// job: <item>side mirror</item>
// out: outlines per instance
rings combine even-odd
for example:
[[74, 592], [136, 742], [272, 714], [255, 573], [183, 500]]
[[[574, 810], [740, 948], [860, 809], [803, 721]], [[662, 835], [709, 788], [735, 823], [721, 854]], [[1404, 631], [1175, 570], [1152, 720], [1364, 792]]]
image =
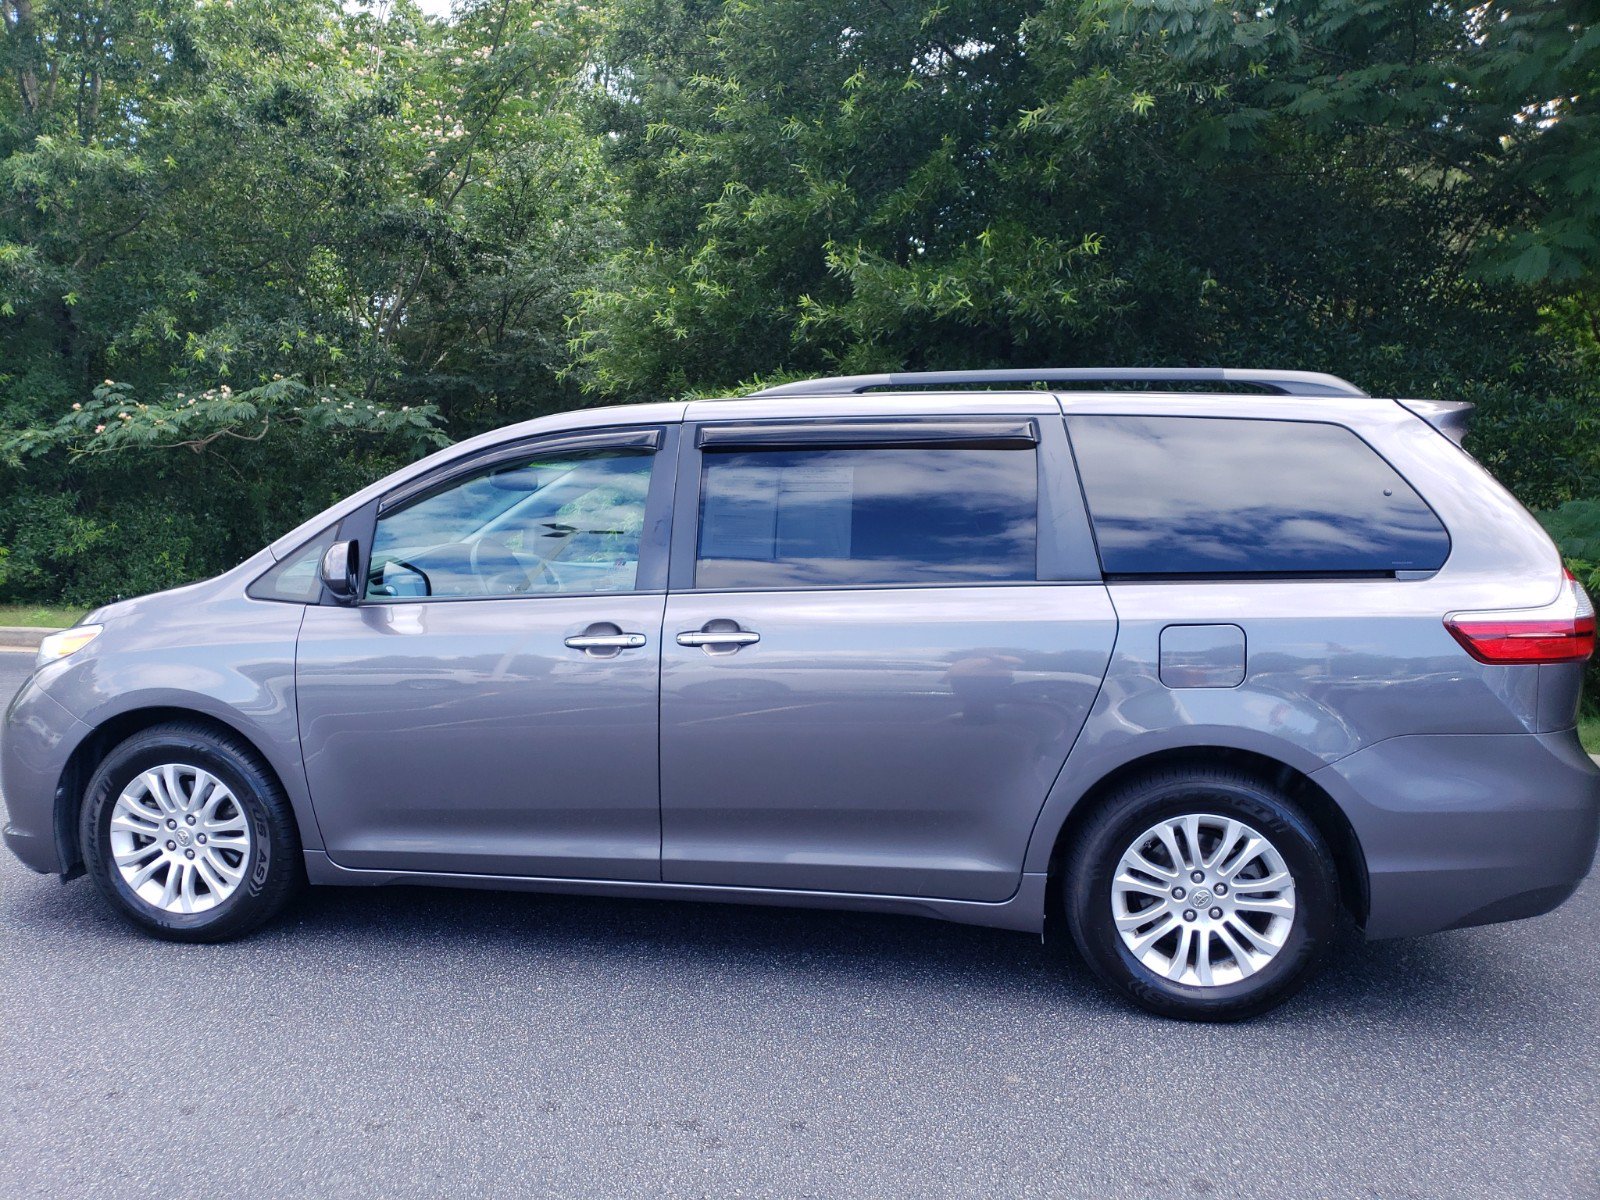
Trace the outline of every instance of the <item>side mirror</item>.
[[359, 544], [354, 540], [336, 542], [324, 553], [320, 567], [320, 577], [323, 584], [334, 598], [341, 603], [352, 603], [359, 595]]

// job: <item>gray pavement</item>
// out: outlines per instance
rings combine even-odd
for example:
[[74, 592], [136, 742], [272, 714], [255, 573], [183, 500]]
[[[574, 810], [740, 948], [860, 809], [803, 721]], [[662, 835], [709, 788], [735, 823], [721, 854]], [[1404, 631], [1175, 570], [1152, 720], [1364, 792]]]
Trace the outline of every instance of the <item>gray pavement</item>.
[[[892, 917], [409, 889], [315, 891], [263, 934], [233, 946], [179, 947], [143, 939], [114, 920], [85, 880], [64, 887], [0, 854], [0, 1196], [345, 1195], [1345, 1197], [1600, 1196], [1600, 882], [1592, 878], [1568, 905], [1541, 920], [1343, 950], [1327, 973], [1285, 1009], [1243, 1027], [1188, 1026], [1145, 1018], [1100, 993], [1076, 962], [1024, 936]], [[30, 659], [0, 652], [0, 698], [17, 688]]]

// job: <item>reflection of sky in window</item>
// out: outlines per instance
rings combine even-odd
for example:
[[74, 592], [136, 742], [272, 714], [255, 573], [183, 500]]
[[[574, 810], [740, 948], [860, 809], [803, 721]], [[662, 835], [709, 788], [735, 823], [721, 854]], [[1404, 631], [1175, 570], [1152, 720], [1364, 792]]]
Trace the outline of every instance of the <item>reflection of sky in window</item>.
[[483, 475], [425, 498], [397, 512], [383, 516], [378, 527], [383, 539], [395, 545], [427, 545], [459, 540], [479, 528], [526, 497], [528, 493], [503, 489], [491, 482], [488, 475]]
[[[584, 516], [607, 515], [609, 529], [627, 513], [601, 514], [605, 508], [642, 506], [651, 460], [647, 455], [597, 455], [588, 457], [546, 458], [498, 466], [379, 519], [376, 541], [379, 547], [423, 547], [464, 540], [483, 530], [503, 537], [518, 530], [536, 528], [564, 508], [600, 488], [606, 489], [603, 500]], [[536, 498], [542, 494], [548, 497], [547, 503]]]
[[1323, 423], [1208, 418], [1076, 416], [1069, 421], [1105, 569], [1114, 574], [1272, 573], [1433, 569], [1441, 565], [1449, 550], [1448, 535], [1420, 497], [1387, 463], [1349, 430]]
[[702, 491], [698, 587], [771, 586], [1033, 579], [1036, 553], [1036, 461], [1032, 452], [958, 449], [866, 449], [707, 453]]

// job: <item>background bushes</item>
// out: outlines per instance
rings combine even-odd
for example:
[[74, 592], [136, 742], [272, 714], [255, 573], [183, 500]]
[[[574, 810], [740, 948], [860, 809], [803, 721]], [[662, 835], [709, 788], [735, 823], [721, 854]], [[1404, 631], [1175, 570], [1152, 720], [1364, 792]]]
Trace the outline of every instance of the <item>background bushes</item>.
[[1592, 3], [1453, 4], [1311, 0], [1243, 7], [1200, 0], [831, 0], [603, 0], [598, 4], [472, 0], [440, 23], [403, 0], [377, 10], [325, 0], [90, 4], [36, 0], [0, 6], [0, 601], [93, 604], [219, 571], [337, 497], [445, 440], [559, 408], [728, 390], [756, 380], [828, 371], [1063, 364], [1232, 365], [1329, 370], [1378, 393], [1468, 399], [1479, 405], [1471, 449], [1529, 505], [1546, 510], [1580, 563], [1599, 487], [1600, 157], [1594, 110], [1600, 63]]

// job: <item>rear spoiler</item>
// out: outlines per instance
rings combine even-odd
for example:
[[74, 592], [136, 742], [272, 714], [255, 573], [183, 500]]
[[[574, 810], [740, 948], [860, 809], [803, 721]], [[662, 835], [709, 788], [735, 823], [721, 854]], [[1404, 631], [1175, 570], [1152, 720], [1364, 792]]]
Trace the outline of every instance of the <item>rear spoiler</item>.
[[1397, 403], [1424, 420], [1455, 444], [1461, 446], [1469, 427], [1474, 404], [1470, 402], [1409, 399], [1398, 399]]

